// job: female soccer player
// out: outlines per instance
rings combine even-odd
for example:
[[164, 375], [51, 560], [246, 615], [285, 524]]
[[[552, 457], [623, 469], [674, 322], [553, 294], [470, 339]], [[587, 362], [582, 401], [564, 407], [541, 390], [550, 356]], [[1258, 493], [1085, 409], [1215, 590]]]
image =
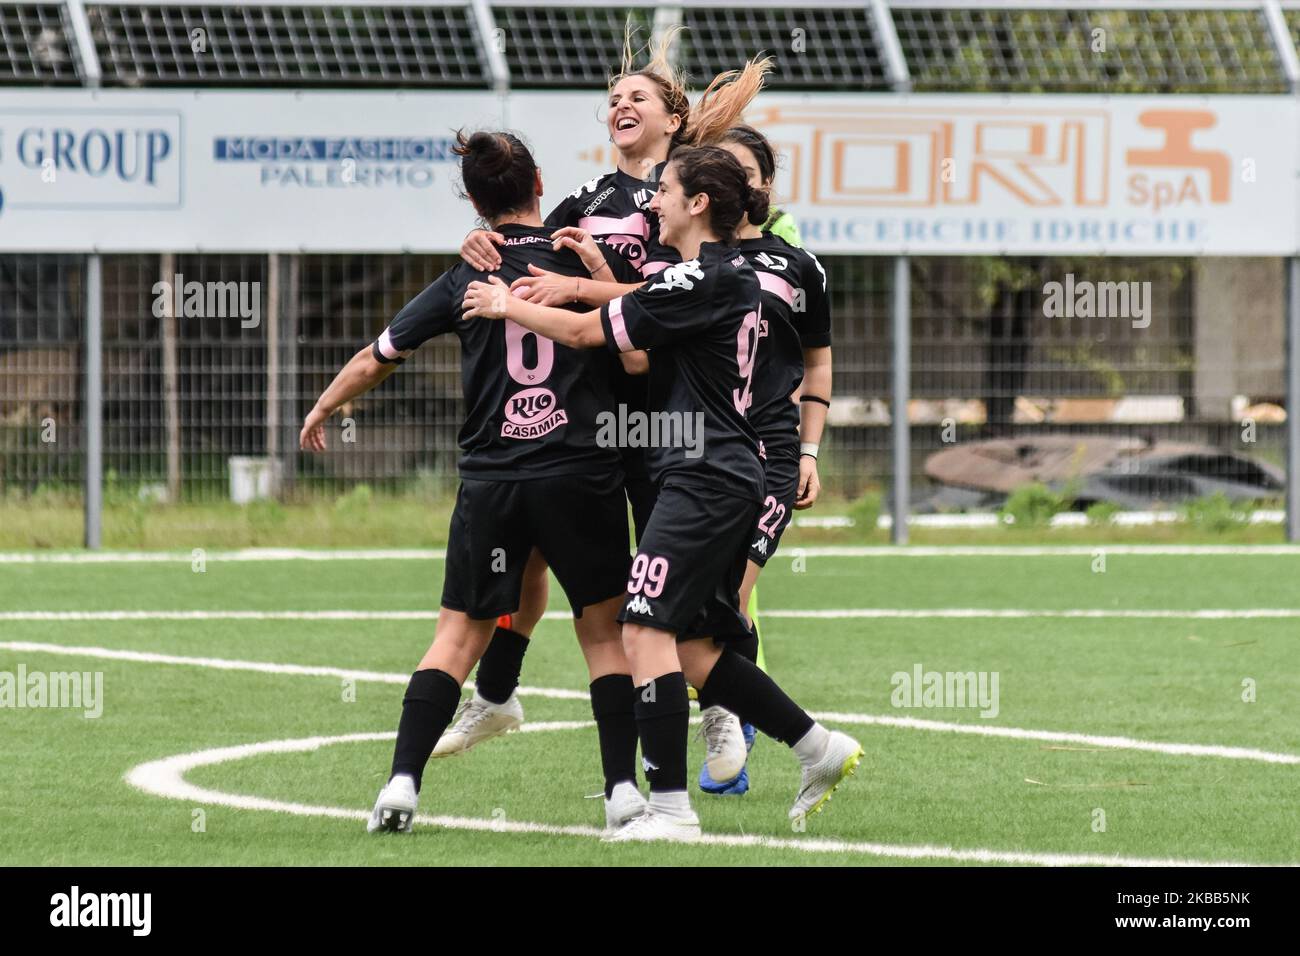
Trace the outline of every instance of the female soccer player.
[[579, 313], [538, 305], [505, 293], [501, 279], [469, 283], [464, 301], [467, 317], [503, 318], [576, 349], [606, 346], [619, 353], [650, 349], [649, 408], [668, 422], [697, 422], [703, 433], [703, 455], [678, 446], [649, 448], [649, 465], [660, 491], [632, 565], [622, 612], [624, 646], [638, 690], [635, 707], [642, 754], [651, 792], [648, 809], [607, 840], [698, 840], [701, 831], [686, 790], [688, 680], [720, 704], [793, 749], [802, 767], [801, 787], [789, 815], [793, 820], [818, 810], [863, 756], [856, 740], [818, 724], [746, 657], [722, 652], [719, 643], [749, 636], [738, 598], [750, 539], [765, 489], [757, 436], [746, 420], [761, 310], [759, 283], [751, 266], [730, 241], [743, 217], [760, 224], [769, 212], [766, 194], [751, 188], [736, 157], [717, 147], [678, 149], [666, 166], [651, 206], [660, 218], [661, 240], [683, 257], [644, 286], [590, 312]]
[[[324, 450], [324, 423], [342, 405], [377, 385], [424, 340], [453, 330], [461, 340], [466, 419], [461, 431], [460, 487], [449, 533], [444, 587], [434, 641], [407, 684], [389, 783], [380, 792], [367, 829], [410, 832], [425, 766], [438, 739], [451, 720], [467, 675], [487, 647], [497, 616], [519, 608], [523, 572], [535, 548], [556, 573], [574, 611], [575, 628], [588, 665], [604, 770], [607, 826], [613, 829], [644, 810], [644, 800], [635, 784], [636, 732], [631, 697], [632, 683], [616, 620], [629, 564], [627, 518], [618, 453], [596, 444], [596, 415], [612, 401], [606, 357], [558, 345], [513, 323], [464, 322], [460, 307], [467, 285], [481, 274], [459, 262], [405, 306], [376, 342], [353, 357], [322, 395], [302, 427], [302, 448]], [[464, 185], [474, 206], [504, 237], [501, 273], [515, 278], [537, 263], [582, 284], [589, 272], [610, 279], [637, 277], [617, 254], [588, 243], [584, 260], [568, 249], [557, 249], [537, 210], [542, 182], [529, 150], [512, 134], [481, 132], [456, 138]]]
[[[747, 419], [757, 433], [764, 456], [766, 494], [751, 544], [739, 597], [753, 633], [752, 643], [733, 647], [755, 661], [758, 648], [758, 623], [750, 617], [751, 598], [760, 572], [775, 551], [795, 509], [811, 508], [818, 496], [817, 454], [829, 403], [831, 381], [830, 317], [825, 273], [814, 255], [745, 220], [739, 230], [737, 247], [754, 269], [762, 289], [762, 309]], [[723, 136], [721, 146], [733, 154], [746, 173], [750, 187], [770, 195], [776, 171], [776, 155], [766, 137], [752, 127], [738, 124]], [[707, 762], [700, 769], [699, 787], [707, 793], [742, 794], [748, 789], [748, 775], [744, 767], [731, 778], [714, 778]], [[714, 702], [701, 692], [698, 703], [705, 714], [716, 714]], [[744, 727], [745, 741], [754, 741], [752, 728]]]
[[[716, 76], [694, 107], [690, 106], [684, 80], [670, 64], [669, 53], [679, 30], [674, 28], [661, 43], [652, 45], [650, 61], [644, 69], [634, 71], [630, 38], [625, 41], [622, 71], [610, 79], [606, 126], [619, 160], [616, 169], [583, 185], [565, 197], [546, 219], [561, 243], [577, 243], [590, 234], [619, 250], [644, 277], [652, 276], [679, 257], [659, 242], [657, 217], [649, 207], [664, 163], [677, 146], [715, 143], [741, 118], [772, 66], [770, 58], [751, 61], [741, 70]], [[531, 632], [546, 605], [546, 567], [539, 560], [526, 573], [520, 611], [500, 622], [476, 675], [477, 688], [435, 750], [434, 756], [452, 756], [521, 725], [524, 713], [515, 693]], [[512, 291], [531, 302], [559, 306], [576, 300], [597, 307], [635, 287], [611, 282], [585, 282], [577, 295], [571, 278], [531, 267], [529, 275], [514, 282]], [[744, 766], [747, 749], [739, 721], [718, 709], [705, 714], [706, 766], [720, 779], [734, 778]], [[639, 541], [656, 497], [642, 448], [620, 447], [635, 532]], [[493, 271], [499, 262], [499, 234], [475, 229], [460, 250], [467, 263], [481, 271]], [[615, 403], [630, 414], [646, 412], [646, 379], [614, 370]]]

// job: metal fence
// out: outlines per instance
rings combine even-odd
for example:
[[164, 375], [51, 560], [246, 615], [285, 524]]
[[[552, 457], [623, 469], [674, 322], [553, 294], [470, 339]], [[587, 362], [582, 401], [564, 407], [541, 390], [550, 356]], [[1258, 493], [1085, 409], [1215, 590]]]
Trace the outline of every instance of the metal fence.
[[[686, 25], [679, 62], [694, 77], [709, 76], [762, 49], [775, 53], [774, 90], [1287, 93], [1299, 83], [1300, 0], [1059, 3], [933, 0], [823, 0], [811, 8], [766, 2], [608, 3], [596, 9], [517, 2], [414, 2], [94, 3], [0, 3], [0, 86], [560, 88], [600, 86], [616, 63], [627, 18], [647, 29]], [[445, 494], [453, 487], [460, 411], [458, 354], [454, 342], [431, 343], [380, 389], [347, 410], [357, 440], [311, 460], [295, 452], [301, 417], [336, 369], [451, 260], [440, 256], [322, 255], [119, 255], [99, 256], [0, 255], [0, 490], [16, 496], [77, 493], [100, 444], [86, 425], [100, 416], [107, 494], [186, 501], [226, 498], [232, 456], [267, 457], [278, 464], [281, 495], [335, 494], [361, 482], [395, 493]], [[1181, 442], [1243, 455], [1221, 467], [1249, 473], [1248, 458], [1282, 469], [1297, 450], [1297, 420], [1284, 417], [1297, 395], [1294, 327], [1300, 318], [1294, 260], [930, 257], [826, 256], [834, 316], [836, 399], [821, 468], [830, 491], [850, 498], [875, 489], [892, 496], [896, 513], [957, 505], [934, 498], [926, 460], [957, 442], [1065, 434]], [[1050, 318], [1043, 313], [1044, 288], [1071, 275], [1149, 282], [1157, 321], [1140, 331], [1115, 320]], [[266, 319], [254, 328], [230, 319], [190, 319], [156, 314], [154, 283], [178, 274], [204, 282], [258, 283]], [[98, 346], [86, 337], [87, 316], [102, 312], [102, 385], [84, 373]], [[1091, 56], [1088, 39], [1103, 30], [1115, 56]], [[1300, 537], [1300, 517], [1289, 499], [1289, 536]]]
[[[301, 457], [295, 452], [301, 418], [338, 368], [451, 260], [444, 256], [134, 255], [102, 256], [104, 462], [110, 490], [163, 499], [210, 500], [227, 498], [230, 457], [267, 455], [278, 461], [285, 494], [337, 493], [362, 480], [381, 490], [445, 493], [454, 488], [456, 434], [461, 418], [458, 348], [450, 337], [427, 344], [390, 381], [343, 413], [356, 425], [351, 443], [338, 442], [323, 457]], [[957, 441], [1041, 434], [1121, 434], [1226, 447], [1281, 466], [1284, 449], [1283, 424], [1266, 414], [1246, 433], [1247, 406], [1284, 405], [1282, 264], [1279, 260], [1047, 259], [994, 260], [978, 257], [918, 257], [910, 260], [910, 474], [916, 504], [923, 505], [931, 490], [924, 471], [926, 457]], [[0, 256], [0, 484], [10, 495], [73, 492], [84, 471], [84, 261], [76, 256]], [[824, 259], [832, 293], [836, 398], [822, 471], [829, 490], [848, 497], [890, 486], [893, 266], [883, 257], [830, 256]], [[1153, 323], [1145, 330], [1112, 319], [1044, 317], [1043, 287], [1070, 274], [1151, 283]], [[265, 303], [262, 322], [246, 329], [238, 317], [158, 318], [154, 284], [179, 274], [185, 281], [257, 283]], [[1252, 308], [1239, 303], [1248, 288], [1256, 298]], [[1226, 308], [1234, 309], [1235, 323], [1221, 321]]]

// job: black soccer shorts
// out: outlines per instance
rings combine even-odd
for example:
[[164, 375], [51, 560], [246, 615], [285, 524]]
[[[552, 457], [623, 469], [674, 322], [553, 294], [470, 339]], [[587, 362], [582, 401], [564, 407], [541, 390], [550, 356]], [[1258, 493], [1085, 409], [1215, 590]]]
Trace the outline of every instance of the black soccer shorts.
[[621, 473], [583, 474], [512, 481], [462, 479], [451, 521], [441, 606], [466, 613], [471, 619], [491, 619], [518, 610], [524, 567], [534, 546], [538, 548], [563, 589], [577, 618], [585, 607], [617, 596], [625, 590], [630, 562], [626, 504]]
[[791, 522], [794, 505], [797, 498], [800, 470], [799, 457], [773, 456], [765, 461], [765, 480], [767, 492], [749, 543], [748, 558], [762, 568], [776, 551], [783, 533]]
[[758, 502], [692, 484], [679, 484], [670, 479], [662, 487], [628, 575], [626, 599], [618, 620], [676, 632], [679, 641], [710, 636], [718, 640], [742, 639], [751, 635], [739, 605], [739, 589], [744, 577], [748, 541], [758, 512]]

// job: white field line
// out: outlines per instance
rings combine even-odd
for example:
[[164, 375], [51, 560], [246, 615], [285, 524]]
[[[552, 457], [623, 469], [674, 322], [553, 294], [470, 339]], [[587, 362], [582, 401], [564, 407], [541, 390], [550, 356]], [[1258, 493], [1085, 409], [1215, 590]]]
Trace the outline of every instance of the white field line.
[[[1300, 764], [1300, 755], [1229, 746], [1144, 741], [1133, 738], [940, 721], [896, 716], [830, 712], [814, 712], [812, 717], [831, 723], [884, 726], [893, 728], [967, 734], [981, 736], [1087, 745], [1112, 749], [1133, 750], [1176, 756], [1195, 756], [1245, 760], [1273, 764]], [[31, 642], [0, 642], [0, 650], [199, 667], [223, 670], [334, 678], [405, 686], [410, 675], [314, 666], [179, 656], [96, 647], [83, 647]], [[588, 692], [568, 689], [519, 687], [519, 695], [574, 700], [589, 700]]]
[[[386, 673], [322, 666], [287, 664], [202, 657], [191, 657], [99, 647], [86, 647], [19, 641], [15, 642], [0, 642], [0, 650], [88, 657], [98, 659], [207, 668], [220, 670], [353, 680], [362, 683], [381, 683], [405, 686], [411, 678], [409, 674]], [[589, 700], [589, 692], [563, 689], [534, 688], [521, 686], [517, 691], [520, 695], [569, 700]], [[466, 683], [466, 687], [473, 687], [473, 681]]]
[[[904, 558], [980, 556], [993, 557], [1094, 556], [1100, 552], [1110, 555], [1190, 556], [1201, 555], [1250, 556], [1256, 557], [1300, 556], [1300, 545], [1131, 545], [1098, 543], [1094, 545], [1020, 546], [1013, 545], [969, 546], [827, 546], [791, 547], [781, 553], [789, 556], [859, 558]], [[208, 551], [201, 555], [206, 562], [227, 562], [407, 560], [444, 560], [446, 551], [440, 549], [251, 549]], [[0, 553], [1, 564], [191, 563], [196, 557], [192, 552], [14, 552]]]
[[[216, 765], [261, 755], [314, 751], [333, 744], [392, 740], [396, 734], [389, 732], [272, 741], [188, 753], [145, 763], [132, 768], [124, 777], [129, 784], [150, 795], [193, 803], [305, 816], [364, 821], [370, 815], [363, 809], [308, 805], [201, 788], [185, 780], [185, 774], [194, 768]], [[705, 846], [751, 847], [829, 854], [858, 854], [906, 860], [938, 859], [958, 862], [1053, 866], [1084, 865], [1139, 867], [1219, 867], [1252, 865], [1240, 862], [1141, 858], [1092, 854], [1041, 853], [974, 848], [964, 849], [923, 845], [915, 846], [831, 840], [709, 834], [700, 841]], [[424, 825], [457, 830], [598, 838], [603, 831], [588, 826], [563, 826], [502, 819], [417, 815], [416, 821]], [[520, 731], [538, 731], [570, 729], [564, 721], [538, 725], [525, 724]]]
[[[1300, 608], [1264, 608], [1171, 610], [1167, 609], [1017, 609], [995, 608], [848, 608], [844, 609], [764, 609], [761, 613], [765, 618], [806, 619], [1117, 619], [1231, 620], [1244, 619], [1300, 619]], [[40, 610], [0, 612], [0, 622], [79, 622], [246, 620], [251, 621], [437, 621], [437, 611], [353, 610], [275, 611], [220, 609], [216, 610], [134, 610], [56, 611]], [[572, 621], [572, 613], [548, 610], [543, 617], [549, 621]]]

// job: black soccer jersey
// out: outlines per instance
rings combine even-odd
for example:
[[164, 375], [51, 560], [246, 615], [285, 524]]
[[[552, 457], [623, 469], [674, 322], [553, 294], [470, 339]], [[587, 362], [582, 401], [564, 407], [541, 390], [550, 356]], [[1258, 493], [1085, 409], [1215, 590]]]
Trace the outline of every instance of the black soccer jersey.
[[[621, 254], [641, 275], [648, 278], [681, 258], [674, 249], [660, 245], [658, 216], [649, 207], [664, 167], [664, 163], [656, 166], [649, 180], [641, 180], [618, 169], [583, 184], [562, 199], [544, 221], [553, 228], [572, 226], [583, 228]], [[616, 366], [611, 374], [615, 401], [629, 414], [647, 412], [647, 377], [628, 375], [615, 357], [609, 356]], [[638, 449], [623, 448], [623, 464], [629, 478], [648, 481], [645, 455]]]
[[[507, 320], [462, 317], [462, 301], [470, 281], [487, 281], [489, 276], [460, 261], [407, 304], [373, 344], [373, 355], [382, 362], [397, 363], [433, 336], [455, 331], [461, 343], [462, 388], [466, 403], [465, 418], [459, 437], [461, 474], [479, 479], [508, 481], [620, 468], [617, 448], [597, 446], [597, 415], [613, 407], [608, 361], [599, 351], [569, 349]], [[563, 275], [584, 276], [588, 274], [575, 252], [552, 249], [551, 228], [508, 224], [498, 229], [507, 239], [499, 248], [503, 264], [494, 274], [507, 283], [528, 274], [528, 264]], [[614, 250], [601, 246], [619, 281], [638, 281], [635, 273]], [[579, 312], [587, 307], [569, 306]]]
[[[600, 310], [607, 346], [617, 351], [652, 349], [649, 377], [649, 420], [640, 431], [646, 443], [651, 477], [662, 485], [669, 478], [756, 500], [762, 497], [763, 479], [756, 434], [745, 418], [756, 348], [761, 294], [755, 273], [738, 250], [720, 242], [702, 243], [698, 258], [667, 267], [638, 290], [614, 299]], [[636, 422], [628, 422], [624, 439], [635, 443]]]
[[766, 232], [761, 237], [739, 241], [738, 248], [755, 271], [762, 290], [762, 313], [759, 325], [760, 344], [754, 370], [748, 419], [763, 442], [767, 454], [797, 454], [800, 417], [798, 408], [789, 398], [802, 381], [804, 370], [803, 349], [830, 346], [830, 316], [825, 273], [814, 255]]
[[658, 188], [658, 181], [665, 164], [656, 166], [651, 179], [641, 180], [618, 169], [583, 184], [562, 199], [546, 218], [546, 225], [557, 229], [566, 226], [580, 227], [606, 242], [625, 257], [646, 278], [681, 259], [674, 249], [660, 245], [658, 216], [648, 207]]

